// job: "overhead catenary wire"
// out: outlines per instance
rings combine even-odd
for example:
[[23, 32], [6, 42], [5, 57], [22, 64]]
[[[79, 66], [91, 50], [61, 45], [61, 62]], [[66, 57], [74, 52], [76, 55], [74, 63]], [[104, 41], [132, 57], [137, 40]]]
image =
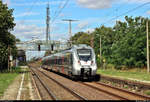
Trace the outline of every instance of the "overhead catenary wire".
[[58, 12], [57, 14], [52, 21], [51, 24], [55, 23], [54, 22], [60, 14], [65, 7], [66, 7], [69, 2], [69, 0], [66, 0], [66, 1], [62, 7]]
[[[38, 1], [40, 0], [36, 0], [32, 3], [31, 7], [27, 10], [27, 12], [31, 12], [33, 8], [33, 7], [37, 2]], [[23, 21], [23, 23], [26, 19], [26, 17], [25, 15], [21, 21]]]
[[58, 6], [55, 12], [54, 13], [54, 18], [56, 16], [59, 10], [62, 6], [64, 1], [61, 0], [61, 1]]
[[125, 12], [115, 17], [114, 17], [107, 21], [103, 23], [102, 24], [102, 25], [107, 24], [107, 23], [112, 21], [118, 18], [119, 17], [120, 17], [126, 14], [136, 10], [148, 4], [150, 4], [150, 2], [146, 2], [146, 3], [140, 5], [136, 7]]
[[[115, 8], [116, 13], [116, 17], [117, 15], [118, 9], [122, 8], [126, 5], [121, 5]], [[80, 29], [80, 30], [83, 29], [88, 28], [93, 25], [91, 24], [87, 26], [85, 26], [85, 27]], [[111, 12], [110, 12], [105, 15], [107, 17], [111, 15]], [[129, 0], [126, 1], [128, 2]], [[102, 24], [101, 23], [101, 25], [102, 25]]]
[[[60, 15], [63, 10], [67, 5], [69, 2], [69, 0], [66, 0], [64, 3], [64, 5], [60, 4], [59, 7], [60, 8], [57, 12], [53, 18], [50, 22], [51, 28], [52, 26], [52, 25], [55, 21], [59, 15]], [[53, 29], [51, 29], [51, 34], [53, 31]], [[52, 18], [52, 17], [51, 16], [51, 18]]]
[[[48, 36], [49, 40], [51, 39], [50, 34], [51, 36], [51, 20], [52, 16], [50, 15], [51, 13], [51, 8], [49, 8], [49, 38]], [[54, 18], [56, 14], [57, 14], [58, 10], [61, 6], [63, 3], [63, 1], [61, 0], [61, 2], [59, 4], [57, 9], [54, 13]], [[48, 0], [48, 5], [50, 5], [50, 0]]]

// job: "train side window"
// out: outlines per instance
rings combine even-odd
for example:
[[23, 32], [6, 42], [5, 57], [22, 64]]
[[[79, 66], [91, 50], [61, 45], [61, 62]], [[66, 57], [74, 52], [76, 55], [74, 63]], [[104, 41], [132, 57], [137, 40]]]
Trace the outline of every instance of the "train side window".
[[64, 64], [64, 58], [63, 56], [61, 62], [63, 66]]
[[64, 64], [69, 64], [67, 62], [67, 58], [65, 56], [64, 60]]
[[52, 61], [52, 66], [54, 63], [54, 58]]
[[53, 66], [55, 64], [55, 60], [53, 58]]
[[60, 65], [60, 57], [58, 60], [58, 64]]
[[60, 57], [58, 60], [58, 64], [60, 65]]
[[73, 55], [71, 53], [70, 58], [70, 63], [72, 66], [73, 62]]
[[62, 59], [60, 57], [60, 65], [62, 65]]

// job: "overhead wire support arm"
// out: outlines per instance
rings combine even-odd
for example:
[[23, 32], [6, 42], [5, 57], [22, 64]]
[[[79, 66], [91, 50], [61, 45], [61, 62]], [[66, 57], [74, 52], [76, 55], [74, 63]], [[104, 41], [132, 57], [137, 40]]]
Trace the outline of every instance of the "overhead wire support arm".
[[71, 23], [74, 21], [80, 21], [78, 20], [67, 19], [63, 19], [63, 21], [68, 21], [69, 23], [69, 34], [70, 42], [69, 40], [70, 46], [71, 48], [72, 45], [72, 40], [71, 42], [72, 32], [72, 27]]

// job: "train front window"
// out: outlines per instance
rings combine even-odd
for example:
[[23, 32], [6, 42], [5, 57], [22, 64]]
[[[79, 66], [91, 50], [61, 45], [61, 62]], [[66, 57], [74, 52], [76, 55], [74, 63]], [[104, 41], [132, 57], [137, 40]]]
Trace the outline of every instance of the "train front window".
[[92, 55], [91, 54], [91, 50], [89, 49], [78, 49], [77, 52], [78, 55], [80, 60], [87, 61], [91, 60]]

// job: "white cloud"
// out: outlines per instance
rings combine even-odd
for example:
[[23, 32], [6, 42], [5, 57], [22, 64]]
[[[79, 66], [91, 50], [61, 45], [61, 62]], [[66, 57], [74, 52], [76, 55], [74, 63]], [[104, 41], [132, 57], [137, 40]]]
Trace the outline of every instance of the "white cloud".
[[99, 9], [110, 8], [112, 5], [113, 1], [116, 1], [114, 0], [77, 0], [77, 3], [82, 6], [87, 8], [94, 9]]
[[150, 10], [145, 13], [149, 15], [150, 15]]
[[3, 0], [4, 4], [7, 4], [9, 6], [11, 4], [10, 0]]
[[[34, 24], [30, 24], [29, 22], [29, 24], [23, 21], [16, 21], [16, 25], [13, 32], [11, 33], [13, 34], [22, 41], [25, 41], [32, 40], [33, 37], [36, 37], [42, 40], [45, 40], [46, 34], [46, 27], [44, 26], [40, 27]], [[51, 32], [51, 38], [54, 39], [59, 40], [57, 39], [62, 37], [63, 36], [64, 38], [65, 34], [58, 33], [52, 32]], [[51, 25], [51, 31], [55, 31], [61, 29], [57, 26], [53, 25], [52, 27]], [[32, 20], [28, 20], [31, 21], [32, 23]], [[33, 21], [34, 23], [34, 20]]]
[[[38, 0], [34, 2], [24, 3], [12, 3], [12, 5], [17, 6], [34, 6], [32, 5], [37, 6], [47, 5], [49, 3], [46, 1], [41, 1], [43, 0], [39, 1]], [[63, 2], [61, 0], [59, 1], [52, 1], [51, 0], [50, 5], [56, 5], [60, 3], [61, 2]]]
[[123, 0], [123, 2], [130, 3], [143, 3], [150, 2], [150, 0]]
[[93, 17], [91, 18], [89, 18], [82, 20], [79, 21], [77, 26], [76, 29], [79, 30], [84, 30], [91, 27], [93, 25], [97, 24], [99, 21], [99, 23], [103, 22], [105, 18]]
[[16, 6], [31, 6], [36, 5], [37, 6], [46, 5], [48, 3], [46, 2], [40, 2], [34, 3], [36, 2], [31, 2], [29, 3], [14, 3], [11, 5]]
[[45, 21], [44, 23], [45, 20], [39, 20], [33, 19], [35, 20], [31, 19], [29, 20], [17, 20], [14, 22], [19, 23], [17, 22], [21, 23], [20, 22], [24, 24], [40, 24], [45, 25]]
[[80, 23], [76, 26], [78, 27], [76, 28], [83, 29], [89, 25], [89, 22], [88, 21], [84, 21]]
[[122, 4], [127, 3], [125, 4], [134, 3], [134, 4], [137, 3], [135, 4], [140, 3], [145, 3], [150, 2], [150, 0], [76, 0], [77, 4], [81, 5], [83, 7], [91, 9], [100, 9], [111, 8], [114, 3], [116, 4], [117, 3], [121, 3]]
[[20, 17], [27, 16], [40, 15], [40, 13], [34, 12], [26, 12], [19, 14], [14, 17]]
[[89, 28], [84, 30], [86, 31], [84, 32], [91, 33], [95, 31], [95, 29], [93, 28]]
[[31, 40], [33, 36], [35, 36], [41, 39], [43, 39], [45, 36], [45, 27], [39, 27], [35, 25], [26, 25], [21, 22], [19, 23], [17, 23], [15, 27], [13, 32], [12, 32], [15, 36], [21, 40], [25, 41], [26, 40]]

